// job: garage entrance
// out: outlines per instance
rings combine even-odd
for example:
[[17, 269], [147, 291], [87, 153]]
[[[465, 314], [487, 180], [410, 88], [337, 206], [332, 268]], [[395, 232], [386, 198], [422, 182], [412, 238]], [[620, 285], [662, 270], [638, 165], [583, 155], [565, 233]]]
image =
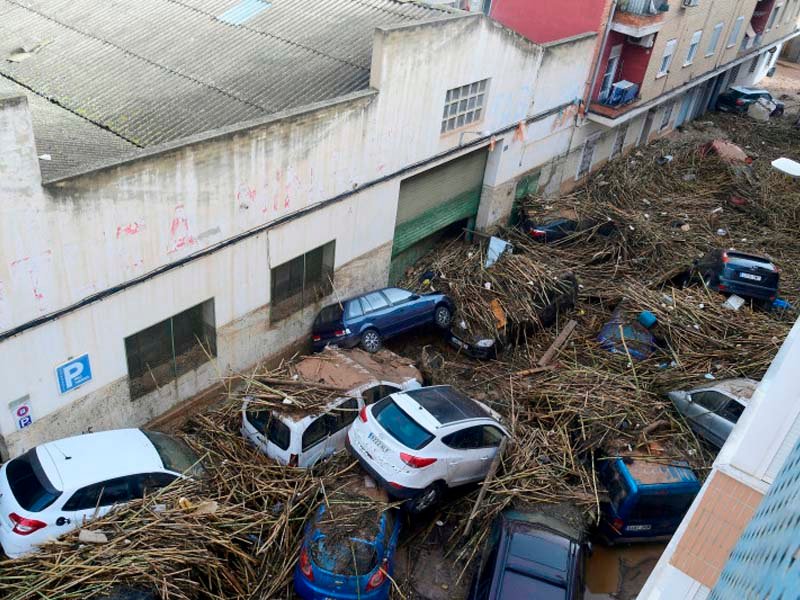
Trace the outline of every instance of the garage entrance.
[[464, 227], [472, 227], [478, 210], [488, 153], [485, 148], [459, 158], [401, 182], [393, 244], [389, 283], [394, 284], [401, 279], [406, 268], [414, 263], [444, 237], [459, 235]]

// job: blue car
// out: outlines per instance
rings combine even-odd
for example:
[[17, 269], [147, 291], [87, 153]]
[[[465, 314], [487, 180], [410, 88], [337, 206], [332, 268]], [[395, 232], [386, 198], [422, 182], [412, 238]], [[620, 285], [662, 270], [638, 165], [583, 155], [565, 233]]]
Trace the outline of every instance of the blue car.
[[619, 309], [612, 314], [612, 319], [603, 326], [597, 338], [601, 347], [613, 353], [625, 355], [629, 355], [633, 360], [640, 361], [645, 360], [651, 356], [657, 348], [657, 342], [655, 336], [639, 322], [626, 320]]
[[706, 254], [703, 258], [696, 262], [695, 269], [707, 286], [720, 292], [728, 294], [736, 294], [743, 297], [772, 302], [777, 298], [780, 276], [780, 270], [768, 257], [731, 250], [725, 250], [715, 249]]
[[695, 474], [685, 461], [674, 461], [670, 463], [654, 462], [626, 457], [615, 457], [604, 461], [598, 473], [598, 478], [608, 492], [608, 501], [601, 504], [601, 518], [598, 533], [607, 544], [664, 541], [669, 539], [676, 530], [700, 489], [701, 485]]
[[359, 513], [358, 504], [351, 510], [338, 503], [331, 503], [339, 518], [349, 512], [357, 524], [348, 532], [342, 535], [342, 527], [335, 518], [331, 518], [328, 507], [323, 503], [307, 526], [297, 565], [294, 572], [294, 585], [296, 593], [305, 600], [384, 600], [389, 598], [394, 562], [394, 557], [400, 530], [400, 523], [394, 509]]
[[383, 340], [413, 328], [433, 324], [443, 330], [449, 329], [454, 311], [454, 304], [446, 295], [438, 293], [421, 295], [398, 288], [386, 288], [367, 293], [323, 308], [315, 319], [312, 329], [312, 345], [314, 351], [319, 351], [329, 344], [349, 348], [359, 345], [365, 350], [372, 353], [377, 352], [382, 346]]

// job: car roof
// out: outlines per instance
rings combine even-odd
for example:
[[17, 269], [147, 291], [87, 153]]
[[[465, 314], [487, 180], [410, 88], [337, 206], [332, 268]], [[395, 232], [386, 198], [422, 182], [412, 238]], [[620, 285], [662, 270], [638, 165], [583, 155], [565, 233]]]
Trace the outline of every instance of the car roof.
[[446, 425], [468, 420], [480, 418], [491, 418], [483, 407], [451, 386], [444, 385], [419, 388], [404, 393], [428, 412], [439, 425]]
[[36, 447], [36, 453], [48, 478], [59, 490], [68, 491], [110, 479], [139, 473], [165, 471], [164, 464], [154, 446], [140, 429], [120, 429], [81, 435], [46, 443]]
[[623, 461], [627, 469], [637, 485], [655, 485], [689, 483], [696, 483], [698, 481], [696, 476], [688, 464], [682, 461], [669, 463], [660, 463], [642, 460], [631, 460], [628, 462]]
[[735, 398], [746, 405], [752, 397], [759, 383], [758, 381], [746, 378], [734, 378], [719, 381], [714, 383], [713, 385], [699, 386], [691, 390], [690, 393], [694, 393], [704, 391], [718, 391]]
[[508, 521], [506, 525], [508, 544], [505, 549], [502, 567], [504, 571], [512, 571], [521, 575], [558, 587], [567, 589], [574, 542], [569, 539], [557, 534], [520, 521]]

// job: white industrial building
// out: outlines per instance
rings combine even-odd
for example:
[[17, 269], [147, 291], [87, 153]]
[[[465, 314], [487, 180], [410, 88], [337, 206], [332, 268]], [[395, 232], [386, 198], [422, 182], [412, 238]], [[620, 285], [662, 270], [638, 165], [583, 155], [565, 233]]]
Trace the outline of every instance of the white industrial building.
[[508, 219], [517, 188], [558, 190], [595, 44], [595, 33], [538, 46], [484, 17], [394, 0], [329, 0], [310, 12], [302, 2], [266, 3], [255, 0], [144, 0], [128, 8], [82, 0], [35, 1], [24, 5], [0, 0], [0, 293], [0, 449], [11, 456], [43, 441], [85, 431], [141, 424], [218, 383], [220, 377], [304, 344], [314, 315], [322, 304], [388, 283], [445, 232], [489, 228]]

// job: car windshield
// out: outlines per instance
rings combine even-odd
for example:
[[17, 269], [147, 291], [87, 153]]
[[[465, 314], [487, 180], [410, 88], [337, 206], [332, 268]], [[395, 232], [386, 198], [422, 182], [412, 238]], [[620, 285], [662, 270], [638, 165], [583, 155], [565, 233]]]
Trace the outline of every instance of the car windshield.
[[387, 397], [374, 406], [373, 412], [379, 424], [394, 438], [406, 447], [417, 450], [423, 448], [435, 437], [401, 410], [391, 397]]
[[368, 574], [378, 565], [378, 558], [376, 548], [362, 540], [347, 538], [343, 539], [332, 536], [320, 536], [310, 544], [312, 561], [321, 568], [332, 573], [347, 576], [356, 576]]
[[36, 449], [34, 448], [9, 462], [6, 468], [6, 473], [12, 493], [18, 504], [24, 509], [31, 512], [39, 512], [51, 505], [61, 494], [52, 484], [45, 474], [36, 454]]
[[506, 598], [535, 598], [538, 600], [567, 600], [567, 595], [566, 589], [544, 580], [535, 578], [528, 575], [509, 568], [504, 571], [498, 597]]
[[313, 325], [318, 326], [340, 322], [342, 317], [343, 312], [342, 305], [337, 303], [323, 308], [317, 316]]
[[181, 474], [185, 474], [195, 477], [200, 477], [205, 473], [196, 454], [192, 451], [186, 443], [174, 437], [161, 433], [149, 431], [144, 431], [144, 435], [148, 438], [155, 448], [164, 465], [164, 468]]
[[290, 431], [288, 426], [273, 415], [271, 411], [267, 410], [248, 410], [246, 414], [249, 422], [262, 434], [267, 435], [269, 441], [273, 443], [282, 450], [287, 450], [290, 442]]

